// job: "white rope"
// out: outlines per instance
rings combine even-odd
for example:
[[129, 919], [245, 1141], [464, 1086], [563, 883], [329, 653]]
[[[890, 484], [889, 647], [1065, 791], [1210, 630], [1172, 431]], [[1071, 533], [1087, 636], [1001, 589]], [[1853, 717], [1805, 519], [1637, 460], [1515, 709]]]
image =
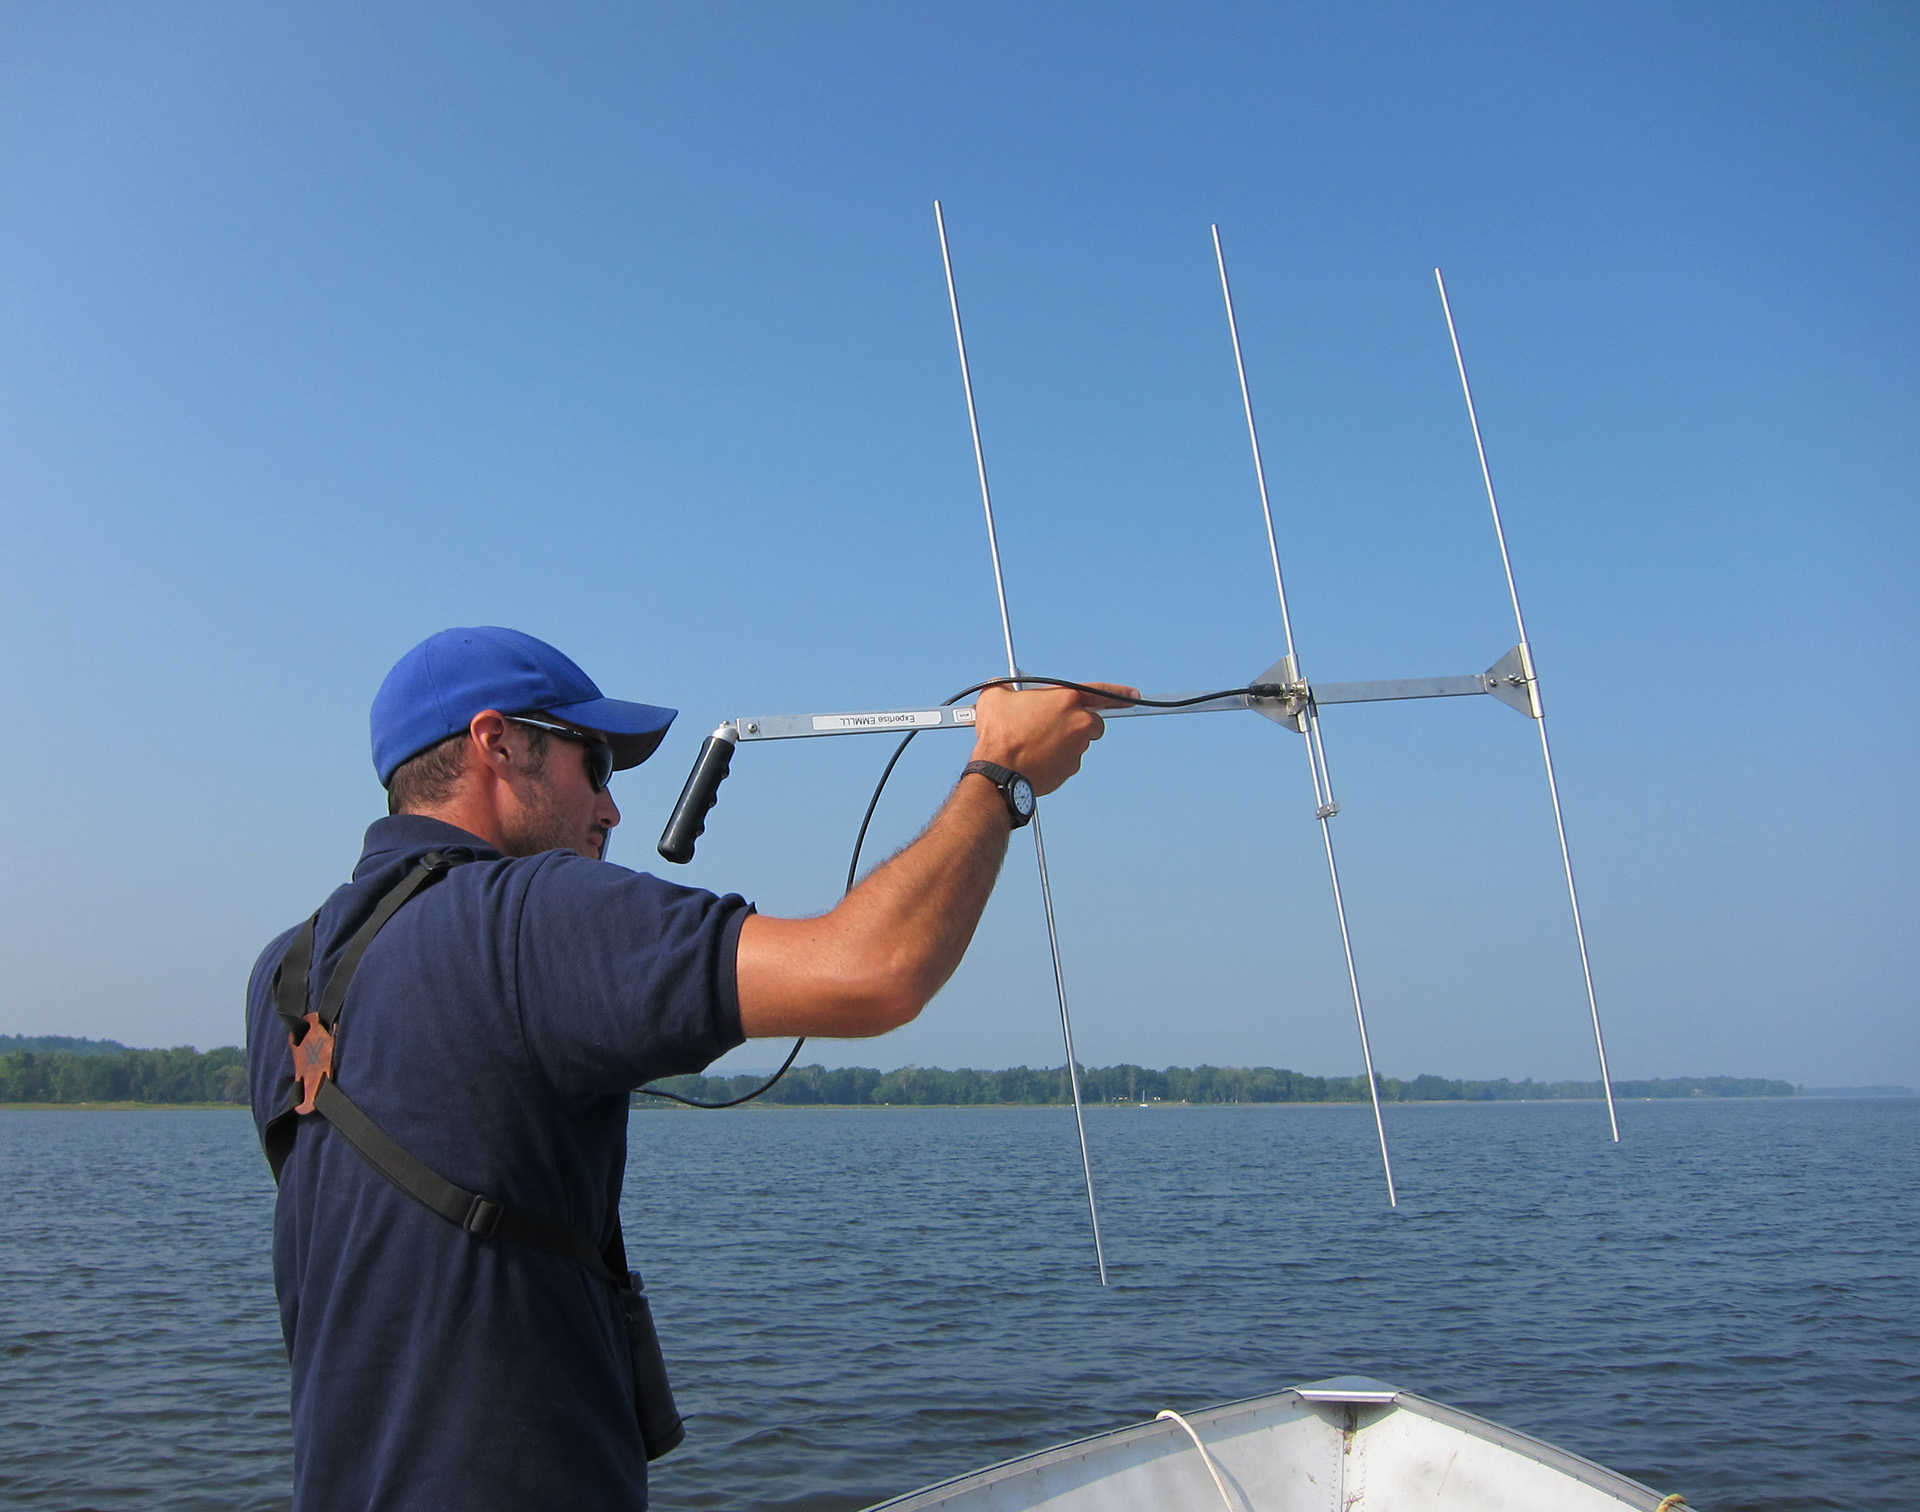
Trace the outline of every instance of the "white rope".
[[1228, 1494], [1225, 1484], [1213, 1458], [1194, 1427], [1179, 1413], [1170, 1409], [1163, 1409], [1156, 1414], [1156, 1420], [1169, 1420], [1178, 1424], [1189, 1436], [1201, 1456], [1221, 1498], [1228, 1512], [1243, 1512]]

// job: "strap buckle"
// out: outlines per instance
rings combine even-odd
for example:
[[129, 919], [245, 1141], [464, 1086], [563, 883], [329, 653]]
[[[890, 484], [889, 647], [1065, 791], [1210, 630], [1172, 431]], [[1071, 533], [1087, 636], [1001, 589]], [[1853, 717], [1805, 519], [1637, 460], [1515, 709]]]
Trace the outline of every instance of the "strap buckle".
[[332, 1075], [335, 1044], [333, 1032], [320, 1024], [319, 1015], [316, 1011], [307, 1013], [302, 1021], [306, 1028], [297, 1040], [290, 1032], [289, 1040], [294, 1066], [294, 1073], [303, 1090], [303, 1099], [293, 1110], [297, 1115], [315, 1112], [315, 1101], [321, 1082]]
[[503, 1205], [476, 1194], [461, 1225], [467, 1233], [477, 1239], [483, 1240], [492, 1237], [503, 1213]]

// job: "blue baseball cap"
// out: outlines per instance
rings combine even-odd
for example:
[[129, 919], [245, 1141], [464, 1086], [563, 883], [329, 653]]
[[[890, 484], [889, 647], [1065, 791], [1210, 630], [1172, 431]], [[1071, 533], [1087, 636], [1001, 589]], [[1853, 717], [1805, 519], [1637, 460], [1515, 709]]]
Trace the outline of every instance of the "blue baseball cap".
[[441, 741], [466, 730], [476, 714], [491, 708], [506, 714], [545, 715], [599, 734], [613, 747], [616, 771], [635, 767], [653, 753], [678, 713], [673, 709], [607, 698], [577, 665], [551, 645], [516, 630], [485, 626], [445, 629], [412, 648], [391, 670], [373, 701], [370, 720], [373, 760], [383, 787], [402, 763]]

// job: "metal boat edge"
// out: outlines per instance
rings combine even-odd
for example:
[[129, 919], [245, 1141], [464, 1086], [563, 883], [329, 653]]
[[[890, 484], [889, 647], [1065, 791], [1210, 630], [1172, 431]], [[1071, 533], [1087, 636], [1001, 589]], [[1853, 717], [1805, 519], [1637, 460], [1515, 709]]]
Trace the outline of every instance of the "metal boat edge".
[[[1678, 1494], [1668, 1495], [1559, 1446], [1469, 1412], [1369, 1378], [1345, 1375], [1224, 1403], [1182, 1415], [1211, 1449], [1216, 1436], [1206, 1430], [1230, 1428], [1242, 1419], [1278, 1409], [1302, 1409], [1316, 1413], [1332, 1426], [1350, 1434], [1381, 1422], [1398, 1411], [1427, 1420], [1527, 1460], [1636, 1512], [1674, 1512], [1688, 1505]], [[1012, 1490], [1012, 1482], [1038, 1478], [1044, 1470], [1147, 1441], [1164, 1438], [1169, 1456], [1195, 1455], [1195, 1446], [1178, 1421], [1154, 1420], [1093, 1434], [957, 1475], [871, 1505], [864, 1512], [921, 1512], [997, 1486]], [[1016, 1507], [1024, 1503], [995, 1497], [994, 1506]], [[1219, 1507], [1210, 1489], [1200, 1507]]]

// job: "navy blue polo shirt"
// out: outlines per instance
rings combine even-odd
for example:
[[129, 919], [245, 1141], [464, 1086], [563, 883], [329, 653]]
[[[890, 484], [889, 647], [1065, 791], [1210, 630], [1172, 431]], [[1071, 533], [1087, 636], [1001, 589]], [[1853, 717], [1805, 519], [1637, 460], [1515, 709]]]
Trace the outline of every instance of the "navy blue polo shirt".
[[[736, 942], [749, 905], [564, 851], [509, 860], [466, 831], [418, 815], [374, 822], [354, 876], [320, 910], [310, 991], [314, 1002], [353, 930], [423, 852], [460, 846], [477, 855], [401, 907], [365, 954], [340, 1017], [337, 1082], [390, 1135], [457, 1185], [572, 1225], [603, 1243], [612, 1235], [625, 1173], [629, 1090], [656, 1077], [699, 1070], [742, 1040], [735, 977]], [[291, 1367], [297, 1509], [637, 1509], [646, 1506], [646, 1476], [623, 1323], [610, 1288], [575, 1262], [498, 1240], [477, 1241], [385, 1182], [323, 1118], [304, 1118], [282, 1175], [275, 1214], [274, 1275]], [[271, 979], [294, 931], [271, 943], [250, 978], [247, 1005], [252, 1109], [260, 1127], [287, 1104], [295, 1087], [286, 1031], [271, 1005]], [[627, 1235], [633, 1267], [644, 1270], [649, 1236]], [[655, 1302], [671, 1356], [671, 1298]]]

